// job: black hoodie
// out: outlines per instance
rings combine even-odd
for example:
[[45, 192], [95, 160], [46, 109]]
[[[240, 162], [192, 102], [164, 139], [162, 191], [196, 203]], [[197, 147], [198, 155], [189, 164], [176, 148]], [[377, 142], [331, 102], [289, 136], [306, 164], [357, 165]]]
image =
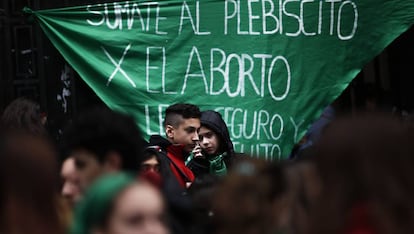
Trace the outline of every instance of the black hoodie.
[[[222, 117], [220, 113], [211, 110], [207, 110], [202, 112], [200, 120], [201, 126], [205, 126], [213, 131], [218, 135], [221, 141], [220, 144], [219, 154], [224, 154], [224, 161], [227, 167], [230, 167], [234, 157], [235, 156], [233, 144], [230, 138], [229, 132], [227, 126]], [[187, 166], [191, 169], [196, 176], [203, 174], [209, 173], [209, 160], [202, 158], [194, 158], [189, 162]]]
[[226, 155], [229, 157], [233, 156], [234, 152], [234, 149], [232, 141], [231, 141], [227, 126], [222, 117], [220, 113], [210, 110], [206, 110], [208, 111], [203, 111], [200, 120], [201, 126], [204, 126], [212, 130], [219, 136], [221, 140], [220, 144], [221, 146], [221, 150], [220, 154], [226, 152]]

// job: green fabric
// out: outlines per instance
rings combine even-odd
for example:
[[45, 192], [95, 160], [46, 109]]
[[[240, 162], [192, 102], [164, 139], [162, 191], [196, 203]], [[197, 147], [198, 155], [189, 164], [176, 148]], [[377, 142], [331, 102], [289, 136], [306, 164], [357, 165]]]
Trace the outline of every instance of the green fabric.
[[217, 155], [219, 156], [215, 156], [209, 157], [207, 158], [210, 163], [210, 174], [219, 176], [223, 176], [227, 174], [227, 168], [224, 160], [224, 156], [222, 155]]
[[[227, 167], [224, 160], [225, 155], [218, 155], [216, 156], [207, 156], [207, 158], [206, 158], [209, 162], [209, 173], [213, 175], [219, 176], [223, 176], [227, 174]], [[185, 163], [187, 166], [194, 157], [194, 155], [193, 153], [190, 153], [190, 154], [187, 158]]]
[[133, 1], [35, 11], [25, 10], [36, 18], [46, 35], [83, 79], [110, 108], [132, 114], [146, 137], [153, 134], [165, 134], [162, 126], [164, 111], [168, 105], [178, 102], [188, 102], [199, 105], [202, 110], [213, 109], [221, 113], [228, 126], [236, 151], [274, 160], [288, 156], [294, 143], [299, 141], [311, 123], [320, 115], [321, 111], [343, 91], [362, 68], [398, 36], [414, 23], [414, 0], [206, 0], [200, 1], [164, 0], [159, 2], [151, 1]]
[[76, 207], [73, 224], [70, 231], [70, 234], [90, 234], [91, 229], [102, 224], [111, 207], [113, 201], [121, 191], [137, 180], [131, 175], [123, 173], [113, 174], [105, 175], [97, 179], [88, 190], [85, 196]]

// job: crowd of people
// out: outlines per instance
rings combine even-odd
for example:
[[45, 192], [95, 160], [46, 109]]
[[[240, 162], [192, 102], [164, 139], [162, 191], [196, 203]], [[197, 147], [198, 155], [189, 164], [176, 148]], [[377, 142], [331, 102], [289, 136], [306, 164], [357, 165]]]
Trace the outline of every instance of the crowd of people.
[[154, 135], [146, 142], [132, 117], [104, 108], [93, 108], [78, 115], [68, 124], [58, 142], [51, 140], [44, 126], [46, 120], [39, 110], [39, 105], [22, 97], [12, 102], [1, 115], [0, 134], [0, 233], [13, 234], [231, 234], [379, 234], [414, 233], [414, 135], [413, 126], [396, 118], [379, 114], [361, 115], [334, 119], [323, 125], [317, 140], [300, 143], [290, 159], [276, 162], [270, 162], [235, 151], [226, 124], [219, 112], [211, 110], [201, 111], [198, 106], [187, 103], [173, 104], [166, 109], [164, 119], [165, 136]]

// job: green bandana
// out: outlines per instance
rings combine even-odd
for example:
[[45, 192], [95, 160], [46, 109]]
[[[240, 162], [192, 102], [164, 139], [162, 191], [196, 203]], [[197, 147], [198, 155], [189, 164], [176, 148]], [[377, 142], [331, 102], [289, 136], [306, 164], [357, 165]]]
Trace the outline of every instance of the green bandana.
[[227, 168], [224, 159], [224, 155], [220, 155], [216, 156], [208, 157], [208, 161], [210, 162], [210, 174], [219, 176], [223, 176], [227, 174]]

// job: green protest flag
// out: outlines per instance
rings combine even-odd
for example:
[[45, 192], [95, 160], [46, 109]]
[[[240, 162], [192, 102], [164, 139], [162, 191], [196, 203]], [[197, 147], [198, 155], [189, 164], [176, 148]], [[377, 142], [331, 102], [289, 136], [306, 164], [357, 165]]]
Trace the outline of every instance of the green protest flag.
[[213, 109], [223, 114], [237, 151], [273, 160], [287, 157], [292, 147], [305, 133], [311, 122], [320, 115], [321, 111], [339, 95], [364, 66], [398, 36], [414, 23], [414, 1], [400, 0], [207, 0], [200, 1], [164, 0], [117, 2], [37, 11], [25, 10], [35, 16], [47, 36], [68, 62], [105, 103], [112, 109], [132, 114], [145, 135], [163, 134], [163, 112], [168, 105], [179, 102], [186, 102], [199, 105], [202, 110]]

